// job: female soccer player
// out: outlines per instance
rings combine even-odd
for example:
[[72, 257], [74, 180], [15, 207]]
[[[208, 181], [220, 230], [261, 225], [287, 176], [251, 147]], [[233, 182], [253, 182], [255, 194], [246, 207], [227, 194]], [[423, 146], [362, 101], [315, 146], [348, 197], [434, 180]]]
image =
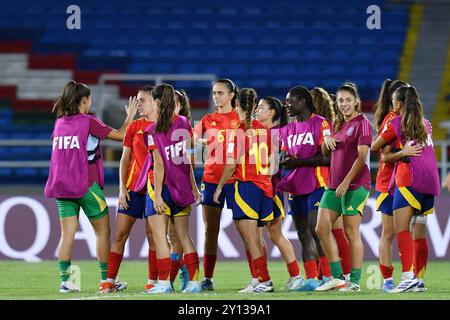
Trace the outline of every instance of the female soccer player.
[[[267, 257], [267, 251], [265, 243], [263, 239], [263, 226], [268, 231], [270, 239], [278, 248], [286, 264], [290, 278], [285, 286], [286, 290], [291, 291], [297, 290], [304, 285], [304, 279], [302, 278], [293, 247], [290, 241], [286, 238], [282, 232], [281, 223], [285, 216], [283, 204], [283, 194], [278, 189], [278, 185], [281, 174], [280, 169], [272, 177], [272, 182], [274, 190], [273, 206], [274, 212], [274, 220], [266, 222], [258, 222], [258, 229], [262, 247]], [[278, 132], [279, 128], [284, 126], [287, 122], [287, 117], [286, 110], [282, 105], [279, 99], [269, 96], [260, 100], [255, 112], [256, 119], [269, 128], [273, 143], [278, 139]], [[253, 292], [255, 287], [259, 284], [252, 262], [249, 249], [246, 249], [247, 257], [252, 276], [250, 284], [239, 292], [242, 293]]]
[[271, 153], [271, 141], [268, 128], [256, 120], [251, 121], [251, 115], [256, 105], [257, 99], [255, 90], [248, 88], [239, 90], [239, 103], [237, 110], [241, 121], [235, 133], [234, 139], [229, 142], [227, 148], [227, 155], [232, 158], [227, 158], [227, 163], [213, 196], [213, 201], [220, 204], [220, 196], [224, 187], [231, 177], [235, 174], [235, 199], [233, 209], [233, 219], [251, 257], [256, 274], [260, 283], [255, 287], [254, 292], [274, 292], [273, 284], [270, 278], [267, 266], [267, 258], [264, 254], [258, 232], [258, 220], [263, 221], [273, 220], [273, 189], [271, 180], [269, 160]]
[[[181, 270], [181, 274], [180, 279], [181, 284], [180, 288], [182, 292], [186, 287], [189, 281], [189, 274], [187, 269], [183, 261], [183, 249], [181, 244], [178, 238], [172, 221], [170, 221], [168, 225], [168, 236], [169, 242], [171, 249], [171, 264], [170, 281], [173, 289], [173, 284], [175, 280], [179, 270]], [[182, 90], [175, 90], [176, 103], [175, 114], [183, 116], [187, 118], [190, 123], [191, 119], [191, 110], [188, 97], [186, 91]]]
[[[393, 219], [393, 213], [392, 206], [393, 196], [389, 194], [389, 185], [394, 169], [394, 163], [392, 159], [389, 161], [384, 161], [388, 154], [386, 152], [391, 150], [385, 149], [384, 155], [382, 148], [375, 150], [373, 145], [371, 148], [374, 152], [378, 151], [380, 155], [380, 163], [376, 180], [376, 210], [382, 212], [382, 232], [379, 244], [379, 248], [380, 270], [384, 278], [383, 291], [387, 292], [395, 288], [392, 277], [394, 269], [392, 265], [392, 243], [395, 237]], [[386, 129], [391, 120], [398, 115], [399, 110], [394, 110], [392, 105], [391, 98], [396, 89], [407, 84], [405, 81], [386, 79], [383, 83], [377, 103], [375, 105], [375, 111], [374, 118], [376, 129], [380, 135]], [[404, 156], [412, 156], [416, 155], [414, 149], [419, 148], [416, 146], [409, 146], [398, 153], [399, 159]], [[413, 153], [404, 154], [408, 151], [408, 148], [412, 148]], [[420, 154], [420, 149], [416, 151]]]
[[56, 198], [60, 218], [61, 234], [59, 246], [58, 257], [61, 281], [60, 292], [64, 293], [81, 291], [69, 279], [69, 275], [74, 237], [78, 227], [78, 219], [80, 207], [85, 212], [93, 227], [97, 238], [97, 251], [101, 274], [100, 292], [106, 284], [108, 254], [110, 247], [110, 231], [108, 209], [103, 193], [104, 179], [103, 164], [100, 141], [104, 139], [123, 140], [126, 128], [131, 122], [137, 110], [137, 98], [130, 98], [129, 106], [125, 108], [127, 116], [125, 122], [119, 130], [112, 129], [97, 118], [87, 114], [91, 105], [90, 88], [83, 84], [71, 80], [65, 87], [61, 95], [57, 98], [52, 111], [57, 117], [52, 135], [53, 143], [49, 176], [45, 188], [45, 197]]
[[146, 130], [148, 134], [148, 144], [152, 152], [154, 164], [154, 189], [148, 185], [148, 196], [154, 201], [147, 201], [146, 212], [150, 215], [148, 219], [155, 244], [157, 257], [158, 279], [157, 285], [147, 293], [169, 293], [173, 291], [169, 278], [171, 269], [170, 248], [167, 238], [167, 231], [169, 220], [173, 221], [175, 230], [183, 248], [185, 264], [189, 272], [190, 281], [182, 293], [196, 293], [202, 291], [198, 281], [199, 265], [198, 254], [189, 233], [189, 216], [191, 209], [191, 204], [200, 200], [200, 192], [198, 191], [190, 159], [186, 151], [191, 145], [191, 139], [192, 129], [187, 118], [175, 114], [176, 104], [175, 91], [171, 85], [161, 84], [152, 90], [153, 104], [157, 111], [157, 123], [149, 126]]
[[302, 248], [302, 258], [307, 280], [300, 291], [311, 291], [316, 289], [319, 285], [316, 257], [319, 256], [319, 262], [325, 276], [330, 276], [328, 261], [323, 252], [315, 230], [317, 218], [317, 208], [326, 186], [325, 180], [328, 172], [329, 159], [324, 157], [320, 151], [320, 146], [323, 140], [324, 132], [330, 131], [329, 125], [325, 118], [315, 114], [315, 109], [310, 92], [305, 87], [298, 86], [290, 89], [286, 97], [287, 111], [290, 117], [296, 117], [297, 121], [292, 122], [280, 129], [280, 138], [283, 150], [287, 152], [286, 160], [281, 163], [288, 171], [284, 173], [278, 188], [289, 193], [289, 213], [293, 219]]
[[[116, 217], [116, 233], [108, 257], [108, 281], [104, 285], [103, 292], [112, 292], [116, 291], [115, 280], [119, 270], [123, 257], [124, 247], [136, 219], [148, 218], [145, 214], [145, 190], [136, 190], [136, 184], [147, 155], [147, 147], [144, 142], [143, 133], [148, 126], [156, 121], [156, 112], [152, 105], [151, 91], [153, 87], [148, 86], [139, 89], [137, 98], [138, 104], [138, 111], [141, 118], [132, 122], [127, 128], [123, 144], [123, 150], [119, 170], [120, 174], [119, 205], [118, 214]], [[147, 236], [149, 246], [148, 267], [149, 271], [147, 289], [149, 285], [153, 284], [157, 281], [156, 256], [149, 226], [146, 222]], [[149, 174], [153, 180], [153, 173], [151, 170]]]
[[[335, 238], [338, 248], [341, 264], [346, 280], [350, 279], [351, 266], [350, 257], [350, 249], [348, 240], [345, 235], [342, 217], [339, 217], [333, 225], [332, 230], [333, 235]], [[315, 108], [315, 113], [320, 116], [324, 117], [331, 125], [334, 122], [335, 118], [335, 106], [334, 97], [328, 94], [329, 93], [322, 88], [316, 87], [310, 91]], [[320, 275], [323, 274], [322, 268], [319, 268], [319, 279], [321, 279]], [[323, 171], [324, 174], [328, 174], [328, 170], [318, 169]], [[328, 183], [328, 177], [324, 177], [325, 183]], [[330, 268], [326, 268], [325, 271], [328, 272]], [[329, 277], [329, 272], [324, 276]], [[314, 221], [314, 229], [315, 225], [316, 221]]]
[[411, 157], [401, 158], [396, 164], [390, 186], [390, 191], [394, 190], [393, 208], [394, 225], [403, 272], [401, 280], [397, 287], [389, 292], [395, 293], [400, 292], [422, 291], [424, 285], [415, 277], [420, 277], [420, 272], [426, 267], [418, 264], [415, 269], [419, 274], [415, 275], [412, 271], [414, 262], [414, 242], [409, 227], [414, 216], [418, 214], [426, 215], [433, 213], [434, 197], [440, 194], [440, 186], [437, 167], [432, 139], [432, 131], [430, 122], [423, 117], [423, 108], [416, 90], [411, 86], [402, 86], [397, 89], [392, 96], [393, 109], [400, 111], [400, 115], [393, 118], [385, 130], [377, 137], [372, 148], [377, 149], [392, 142], [401, 148], [407, 145], [420, 145], [422, 149], [419, 155]]
[[[371, 182], [369, 168], [366, 162], [372, 138], [372, 129], [368, 120], [360, 111], [360, 100], [356, 86], [351, 83], [346, 83], [337, 89], [337, 102], [339, 111], [335, 121], [332, 136], [325, 139], [322, 145], [322, 153], [326, 156], [331, 155], [331, 164], [329, 174], [329, 189], [325, 191], [320, 202], [319, 213], [316, 229], [324, 251], [330, 263], [332, 277], [315, 290], [322, 291], [339, 288], [343, 291], [360, 291], [359, 285], [363, 260], [363, 247], [359, 229], [365, 204], [368, 198]], [[346, 235], [349, 241], [352, 265], [350, 281], [344, 281], [343, 272], [339, 259], [337, 245], [331, 231], [332, 226], [340, 215], [342, 215]]]
[[207, 151], [205, 162], [201, 188], [202, 192], [202, 202], [203, 218], [205, 225], [205, 233], [204, 256], [203, 264], [204, 268], [204, 279], [202, 282], [202, 289], [209, 291], [214, 290], [213, 281], [213, 277], [217, 256], [217, 244], [220, 225], [221, 214], [226, 198], [227, 207], [231, 209], [234, 199], [234, 181], [230, 176], [230, 180], [224, 185], [223, 192], [220, 198], [220, 203], [213, 202], [213, 196], [225, 166], [226, 146], [225, 142], [230, 139], [229, 135], [231, 130], [236, 129], [239, 125], [239, 117], [235, 109], [237, 94], [237, 88], [231, 80], [227, 79], [220, 79], [213, 82], [212, 95], [217, 111], [203, 117], [199, 123], [195, 126], [194, 133], [194, 141], [199, 141], [199, 139], [206, 139]]

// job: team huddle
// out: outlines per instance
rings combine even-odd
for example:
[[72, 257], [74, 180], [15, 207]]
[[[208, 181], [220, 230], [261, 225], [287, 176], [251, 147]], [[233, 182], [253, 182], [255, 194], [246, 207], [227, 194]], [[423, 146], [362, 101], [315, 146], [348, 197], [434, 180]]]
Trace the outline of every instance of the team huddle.
[[[288, 281], [283, 288], [287, 291], [330, 291], [359, 292], [364, 250], [360, 235], [361, 220], [371, 187], [369, 160], [370, 151], [380, 152], [380, 163], [376, 179], [376, 208], [382, 216], [382, 234], [379, 245], [380, 270], [384, 279], [383, 291], [392, 293], [425, 291], [424, 277], [428, 258], [428, 246], [426, 238], [426, 217], [433, 212], [435, 196], [439, 195], [440, 186], [430, 123], [423, 116], [423, 109], [416, 89], [405, 82], [388, 80], [383, 83], [375, 108], [374, 125], [378, 134], [373, 135], [372, 125], [361, 111], [361, 101], [355, 83], [344, 83], [333, 95], [320, 88], [293, 87], [286, 93], [285, 103], [272, 96], [259, 98], [253, 88], [238, 89], [230, 79], [218, 79], [212, 85], [212, 95], [216, 111], [206, 115], [192, 128], [189, 101], [187, 93], [168, 84], [142, 87], [126, 108], [126, 119], [119, 130], [111, 128], [88, 111], [91, 105], [90, 90], [85, 84], [70, 81], [56, 101], [53, 110], [57, 118], [52, 136], [53, 144], [49, 175], [44, 194], [56, 200], [60, 218], [61, 234], [58, 256], [62, 293], [81, 291], [70, 280], [69, 270], [80, 208], [85, 212], [95, 231], [101, 279], [99, 292], [106, 293], [125, 290], [128, 284], [117, 279], [127, 239], [136, 220], [145, 218], [148, 243], [148, 281], [144, 289], [147, 294], [172, 293], [175, 289], [173, 283], [180, 272], [180, 289], [183, 294], [214, 290], [214, 275], [222, 210], [226, 206], [231, 209], [236, 228], [244, 243], [250, 272], [248, 284], [239, 293], [266, 293], [274, 291], [267, 263], [268, 257], [264, 231], [279, 250], [286, 265]], [[124, 141], [120, 169], [119, 204], [114, 239], [111, 245], [108, 210], [103, 192], [104, 182], [101, 141], [105, 139]], [[200, 262], [196, 247], [189, 234], [189, 217], [192, 207], [201, 203], [205, 229], [203, 278], [200, 282]], [[286, 201], [300, 241], [304, 275], [301, 270], [291, 243], [282, 232]], [[396, 285], [393, 278], [392, 243], [396, 237], [402, 268], [402, 274]], [[205, 166], [199, 191], [194, 174], [194, 166], [200, 163]], [[137, 112], [141, 117], [133, 121]]]

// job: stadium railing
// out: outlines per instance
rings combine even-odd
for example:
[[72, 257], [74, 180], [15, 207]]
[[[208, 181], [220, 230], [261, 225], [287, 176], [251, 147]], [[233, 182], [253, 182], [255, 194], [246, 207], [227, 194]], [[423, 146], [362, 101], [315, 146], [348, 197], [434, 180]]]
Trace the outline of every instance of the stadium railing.
[[[450, 144], [450, 139], [448, 140], [440, 140], [434, 141], [434, 145], [440, 147], [441, 151], [441, 158], [437, 160], [438, 166], [440, 170], [441, 181], [444, 181], [450, 166], [448, 159], [448, 151]], [[0, 156], [0, 168], [49, 168], [50, 161], [35, 160], [17, 161], [2, 161]], [[44, 146], [51, 148], [52, 143], [51, 140], [45, 140], [41, 139], [37, 140], [15, 139], [16, 140], [8, 139], [10, 140], [2, 139], [0, 142], [0, 147], [37, 146], [35, 147]], [[103, 147], [111, 148], [115, 150], [121, 150], [122, 146], [121, 142], [105, 140], [102, 144]], [[120, 161], [104, 161], [104, 168], [118, 168]], [[379, 161], [370, 161], [370, 168], [373, 173], [379, 166]]]

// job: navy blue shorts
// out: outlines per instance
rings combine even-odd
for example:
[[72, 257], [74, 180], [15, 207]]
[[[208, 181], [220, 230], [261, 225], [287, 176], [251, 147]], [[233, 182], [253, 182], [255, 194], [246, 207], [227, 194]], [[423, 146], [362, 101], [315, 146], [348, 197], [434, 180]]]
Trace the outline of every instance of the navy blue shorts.
[[210, 183], [206, 182], [202, 182], [201, 186], [202, 198], [202, 205], [204, 205], [219, 208], [224, 208], [225, 200], [229, 209], [233, 209], [234, 199], [234, 183], [225, 184], [222, 190], [222, 192], [219, 198], [220, 204], [213, 202], [213, 196], [217, 188], [217, 184]]
[[376, 192], [376, 206], [375, 204], [376, 211], [379, 211], [384, 214], [391, 216], [393, 216], [393, 196], [391, 195], [387, 192]]
[[[181, 216], [186, 216], [190, 215], [191, 205], [185, 207], [181, 207], [175, 204], [170, 194], [167, 186], [163, 185], [162, 193], [161, 195], [166, 207], [165, 215], [176, 217]], [[145, 211], [147, 216], [150, 216], [156, 214], [153, 201], [154, 199], [154, 191], [152, 187], [147, 187], [146, 202], [146, 207]]]
[[[284, 201], [284, 197], [282, 192], [278, 192], [274, 195], [273, 202], [273, 207], [274, 219], [275, 219], [281, 216], [283, 220], [285, 218]], [[258, 227], [264, 227], [266, 223], [265, 221], [258, 220]]]
[[267, 197], [262, 190], [257, 187], [253, 182], [249, 182], [235, 181], [235, 204], [233, 208], [233, 220], [246, 219], [251, 219], [265, 221], [273, 220], [273, 206], [274, 202], [272, 198]]
[[420, 214], [425, 215], [430, 214], [434, 212], [434, 200], [435, 196], [430, 194], [425, 194], [417, 192], [410, 187], [396, 187], [394, 192], [393, 201], [393, 210], [400, 209], [405, 207], [410, 206], [414, 209], [414, 214]]
[[310, 194], [300, 195], [294, 195], [290, 194], [288, 199], [289, 207], [289, 214], [293, 216], [298, 215], [308, 215], [308, 213], [314, 210], [318, 210], [322, 196], [326, 189], [322, 187], [317, 189]]
[[129, 206], [128, 209], [121, 209], [119, 208], [117, 212], [120, 213], [127, 215], [133, 218], [139, 219], [146, 218], [147, 216], [145, 212], [146, 202], [146, 194], [142, 194], [134, 192], [135, 191], [129, 191], [129, 194], [130, 200], [128, 203]]

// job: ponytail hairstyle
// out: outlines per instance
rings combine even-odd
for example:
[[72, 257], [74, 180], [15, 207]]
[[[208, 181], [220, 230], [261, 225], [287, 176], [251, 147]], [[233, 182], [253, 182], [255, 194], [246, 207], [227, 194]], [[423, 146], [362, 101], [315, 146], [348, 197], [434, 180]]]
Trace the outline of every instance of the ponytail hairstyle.
[[[346, 91], [353, 95], [355, 99], [359, 100], [358, 101], [357, 105], [355, 107], [356, 112], [359, 113], [361, 112], [361, 101], [356, 84], [355, 84], [351, 82], [346, 82], [338, 88], [336, 94], [336, 105], [338, 105], [337, 98], [338, 93], [341, 91]], [[338, 107], [338, 111], [335, 118], [334, 127], [334, 132], [338, 132], [341, 126], [344, 121], [344, 117], [342, 113]]]
[[169, 84], [164, 83], [155, 87], [152, 91], [152, 97], [155, 101], [159, 98], [160, 102], [156, 127], [156, 132], [161, 132], [166, 133], [171, 126], [176, 104], [175, 101], [175, 91], [173, 87]]
[[419, 143], [426, 143], [428, 134], [425, 126], [423, 122], [423, 108], [420, 99], [416, 90], [413, 86], [403, 86], [399, 88], [394, 92], [395, 98], [403, 104], [401, 126], [403, 134], [407, 140], [415, 140]]
[[182, 90], [175, 90], [176, 98], [178, 102], [179, 102], [181, 107], [179, 113], [179, 115], [187, 117], [190, 122], [191, 120], [191, 108], [189, 103], [189, 99], [185, 90], [181, 89]]
[[379, 97], [373, 108], [375, 111], [374, 117], [375, 125], [378, 132], [381, 128], [381, 126], [385, 117], [393, 108], [392, 103], [392, 96], [396, 89], [402, 86], [409, 85], [405, 82], [400, 80], [396, 80], [386, 79], [383, 83], [380, 92]]
[[327, 91], [320, 87], [315, 87], [310, 91], [317, 114], [323, 117], [333, 123], [335, 119], [335, 114], [334, 110], [333, 101]]
[[244, 88], [240, 90], [239, 91], [239, 103], [240, 107], [245, 113], [246, 117], [245, 119], [247, 128], [250, 129], [252, 128], [252, 121], [251, 116], [254, 109], [257, 104], [257, 94], [255, 90], [251, 88]]
[[52, 113], [55, 113], [57, 118], [64, 116], [70, 116], [75, 115], [80, 113], [80, 104], [83, 97], [90, 97], [91, 92], [89, 87], [82, 83], [78, 83], [72, 80], [65, 85], [65, 86], [60, 96], [56, 98], [54, 105], [52, 109]]
[[232, 98], [231, 103], [232, 107], [235, 108], [236, 106], [236, 101], [238, 98], [238, 94], [239, 90], [237, 86], [233, 83], [233, 81], [229, 79], [224, 78], [222, 79], [214, 80], [213, 85], [218, 83], [225, 84], [231, 94], [232, 91], [234, 93], [234, 97]]
[[273, 110], [276, 112], [275, 113], [272, 119], [272, 122], [278, 122], [280, 128], [286, 125], [288, 121], [288, 118], [286, 109], [282, 104], [280, 100], [274, 97], [270, 96], [265, 97], [261, 99], [263, 100], [268, 104], [269, 110]]
[[311, 113], [315, 113], [316, 109], [311, 94], [307, 88], [301, 86], [292, 87], [289, 91], [290, 96], [295, 97], [297, 96], [303, 99], [305, 99], [305, 102], [306, 106]]

